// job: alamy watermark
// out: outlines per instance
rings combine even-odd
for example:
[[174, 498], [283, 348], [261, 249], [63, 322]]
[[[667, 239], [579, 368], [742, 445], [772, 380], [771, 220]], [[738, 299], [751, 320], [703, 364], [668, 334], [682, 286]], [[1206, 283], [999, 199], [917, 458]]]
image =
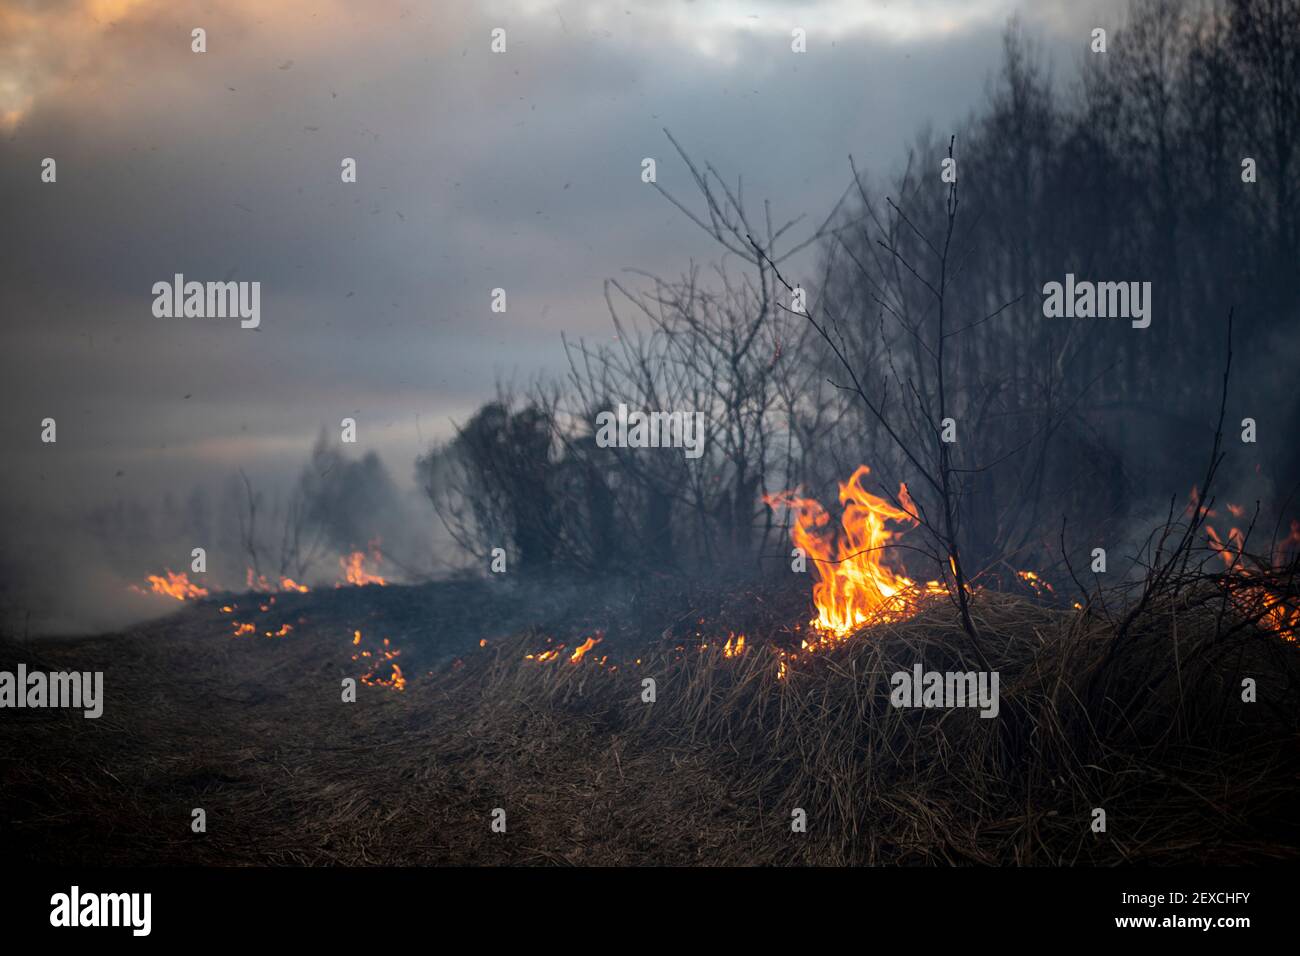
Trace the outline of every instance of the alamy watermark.
[[683, 448], [687, 459], [697, 459], [703, 454], [704, 434], [704, 412], [648, 412], [640, 410], [629, 411], [626, 403], [619, 403], [617, 411], [600, 411], [596, 417], [596, 443], [598, 447], [658, 448], [663, 447]]
[[1050, 318], [1129, 318], [1133, 328], [1142, 329], [1149, 327], [1151, 320], [1151, 282], [1094, 282], [1086, 280], [1076, 281], [1074, 273], [1067, 273], [1064, 284], [1051, 280], [1043, 286], [1043, 316]]
[[916, 663], [912, 672], [898, 671], [892, 675], [890, 701], [895, 708], [910, 707], [937, 708], [980, 708], [981, 718], [996, 718], [1000, 710], [999, 671], [944, 672], [924, 671], [921, 663]]
[[26, 664], [18, 663], [16, 672], [0, 671], [0, 708], [65, 708], [83, 709], [85, 718], [92, 719], [99, 718], [103, 711], [103, 672], [56, 672], [28, 671]]
[[160, 318], [216, 318], [239, 317], [241, 328], [252, 329], [260, 326], [260, 281], [246, 281], [185, 281], [183, 274], [174, 274], [173, 282], [160, 281], [153, 284], [152, 293], [155, 297], [152, 308], [154, 316]]
[[50, 924], [54, 927], [131, 927], [134, 936], [148, 936], [151, 931], [151, 892], [114, 893], [82, 893], [77, 885], [73, 885], [68, 893], [56, 893], [51, 898]]

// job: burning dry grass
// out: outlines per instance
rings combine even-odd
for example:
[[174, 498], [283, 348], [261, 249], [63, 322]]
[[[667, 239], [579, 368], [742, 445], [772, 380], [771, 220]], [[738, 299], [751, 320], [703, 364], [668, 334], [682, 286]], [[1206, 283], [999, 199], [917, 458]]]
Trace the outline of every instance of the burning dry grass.
[[[6, 844], [19, 859], [92, 863], [709, 863], [1097, 864], [1267, 861], [1300, 856], [1294, 805], [1298, 773], [1297, 647], [1247, 627], [1215, 640], [1217, 602], [1183, 598], [1154, 603], [1117, 648], [1113, 628], [1094, 618], [984, 592], [975, 605], [984, 652], [1001, 675], [1001, 714], [982, 720], [976, 710], [896, 709], [889, 702], [889, 675], [921, 662], [927, 670], [977, 670], [976, 656], [950, 607], [941, 600], [908, 621], [883, 624], [778, 672], [779, 651], [749, 630], [745, 649], [718, 640], [702, 650], [675, 640], [632, 661], [596, 642], [575, 662], [572, 649], [545, 662], [524, 659], [537, 638], [490, 643], [438, 678], [413, 675], [407, 694], [366, 687], [355, 706], [338, 703], [339, 663], [306, 628], [281, 641], [233, 642], [207, 625], [189, 635], [145, 633], [46, 650], [46, 667], [106, 666], [106, 686], [120, 688], [100, 722], [40, 713], [0, 735]], [[209, 833], [190, 834], [190, 809], [207, 809]], [[1241, 704], [1241, 677], [1257, 680], [1259, 704]], [[507, 809], [508, 833], [490, 832], [490, 812]], [[808, 833], [791, 833], [792, 809], [807, 811]], [[1107, 833], [1089, 830], [1095, 806], [1107, 810]], [[656, 679], [656, 703], [641, 700], [645, 677]], [[129, 705], [120, 695], [135, 674]]]
[[[990, 661], [1001, 674], [1002, 711], [998, 719], [982, 720], [974, 710], [895, 709], [889, 702], [889, 675], [922, 662], [927, 670], [964, 671], [981, 668], [950, 608], [938, 606], [907, 622], [880, 625], [870, 633], [778, 675], [771, 647], [726, 659], [723, 647], [608, 673], [595, 668], [523, 667], [500, 657], [476, 675], [483, 706], [511, 722], [509, 700], [531, 700], [607, 727], [638, 746], [705, 755], [758, 840], [724, 850], [719, 862], [1082, 864], [1086, 863], [1226, 861], [1294, 856], [1298, 846], [1291, 812], [1297, 773], [1297, 657], [1293, 648], [1254, 630], [1213, 645], [1214, 619], [1208, 610], [1168, 605], [1155, 609], [1128, 647], [1115, 655], [1108, 625], [986, 593], [976, 615]], [[1260, 704], [1242, 704], [1239, 674], [1258, 681]], [[798, 806], [808, 812], [808, 836], [790, 834], [790, 811]], [[641, 679], [656, 676], [659, 700], [651, 706], [641, 702]], [[1107, 810], [1108, 833], [1091, 832], [1092, 809]]]

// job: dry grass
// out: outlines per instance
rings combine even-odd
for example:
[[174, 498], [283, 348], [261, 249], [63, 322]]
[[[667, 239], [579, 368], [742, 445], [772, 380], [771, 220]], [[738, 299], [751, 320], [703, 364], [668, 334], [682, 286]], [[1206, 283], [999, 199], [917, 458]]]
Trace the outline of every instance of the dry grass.
[[[1212, 607], [1185, 598], [1154, 603], [1118, 648], [1105, 621], [985, 593], [974, 607], [985, 651], [1001, 676], [1001, 714], [984, 720], [974, 710], [896, 709], [889, 704], [889, 675], [920, 661], [928, 671], [976, 670], [975, 657], [950, 608], [940, 604], [907, 623], [880, 626], [833, 650], [800, 661], [778, 680], [775, 647], [755, 640], [743, 655], [724, 659], [719, 646], [647, 652], [639, 665], [524, 661], [530, 637], [483, 650], [457, 671], [413, 681], [405, 694], [365, 687], [357, 705], [339, 703], [339, 677], [351, 672], [307, 629], [288, 640], [241, 643], [217, 636], [205, 620], [94, 641], [0, 649], [0, 666], [21, 658], [32, 667], [102, 668], [117, 693], [98, 722], [53, 712], [7, 712], [0, 726], [4, 845], [16, 858], [54, 862], [251, 864], [512, 863], [1104, 864], [1271, 861], [1300, 856], [1293, 804], [1298, 782], [1298, 649], [1247, 627], [1220, 638]], [[508, 833], [492, 834], [488, 816], [495, 806], [507, 809]], [[190, 809], [202, 806], [208, 813], [208, 833], [190, 833]], [[1240, 681], [1257, 679], [1259, 703], [1241, 703]], [[807, 811], [808, 833], [791, 833], [791, 809]], [[1093, 807], [1107, 810], [1107, 833], [1090, 832]], [[656, 703], [641, 702], [643, 678], [657, 681]]]
[[[1296, 832], [1287, 815], [1297, 784], [1297, 649], [1252, 630], [1214, 644], [1214, 622], [1206, 611], [1167, 605], [1153, 609], [1130, 645], [1104, 665], [1114, 632], [1101, 622], [986, 593], [976, 609], [989, 661], [1001, 674], [1002, 711], [997, 719], [982, 719], [972, 710], [895, 709], [889, 702], [889, 675], [922, 662], [926, 670], [965, 671], [979, 668], [951, 609], [943, 605], [905, 623], [881, 626], [835, 650], [796, 664], [779, 680], [772, 648], [756, 648], [738, 658], [724, 659], [719, 646], [608, 673], [564, 664], [520, 667], [508, 652], [473, 677], [483, 711], [508, 726], [515, 701], [528, 700], [604, 727], [644, 748], [707, 755], [710, 769], [726, 777], [731, 799], [761, 836], [760, 846], [729, 847], [723, 861], [770, 860], [828, 863], [942, 863], [1052, 864], [1258, 860], [1296, 856]], [[810, 822], [807, 838], [790, 838], [789, 813], [804, 807]], [[1257, 679], [1260, 703], [1242, 704], [1239, 674]], [[648, 674], [659, 682], [654, 706], [640, 702], [640, 680]], [[1089, 826], [1094, 806], [1107, 810], [1108, 833], [1094, 835]]]

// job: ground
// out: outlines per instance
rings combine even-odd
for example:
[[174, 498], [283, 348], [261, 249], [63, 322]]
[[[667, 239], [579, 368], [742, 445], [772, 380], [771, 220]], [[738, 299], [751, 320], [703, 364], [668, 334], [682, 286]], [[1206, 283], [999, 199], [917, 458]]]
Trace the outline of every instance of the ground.
[[[989, 602], [981, 620], [1004, 674], [1004, 718], [900, 716], [885, 707], [876, 681], [922, 641], [956, 647], [961, 635], [938, 620], [866, 638], [781, 680], [772, 650], [753, 636], [744, 659], [726, 659], [700, 622], [719, 616], [773, 632], [798, 626], [803, 598], [754, 592], [725, 606], [685, 591], [653, 608], [640, 591], [605, 584], [582, 589], [467, 582], [411, 587], [348, 588], [305, 594], [219, 597], [119, 635], [0, 642], [0, 669], [103, 670], [106, 702], [99, 720], [66, 710], [6, 710], [0, 717], [0, 836], [11, 859], [64, 864], [516, 864], [1240, 862], [1297, 858], [1293, 805], [1297, 764], [1294, 732], [1243, 724], [1234, 737], [1167, 748], [1168, 716], [1151, 711], [1160, 734], [1146, 734], [1144, 710], [1126, 712], [1123, 727], [1095, 728], [1041, 689], [1061, 685], [1050, 669], [1085, 656], [1098, 638], [1072, 630], [1069, 615], [1016, 602]], [[1129, 832], [1099, 839], [1087, 829], [1088, 811], [1100, 801]], [[643, 673], [656, 674], [661, 699], [649, 708], [639, 697]], [[584, 634], [604, 636], [579, 665], [569, 659]], [[367, 675], [353, 704], [342, 701], [342, 679]], [[791, 831], [791, 806], [809, 809], [809, 834]], [[546, 665], [523, 657], [560, 642], [567, 648]], [[193, 810], [205, 811], [206, 833], [192, 832]], [[506, 811], [506, 833], [490, 828], [497, 808]], [[1191, 749], [1223, 755], [1187, 762]], [[404, 688], [392, 687], [392, 665], [400, 666]], [[254, 633], [234, 636], [238, 623], [254, 623]]]

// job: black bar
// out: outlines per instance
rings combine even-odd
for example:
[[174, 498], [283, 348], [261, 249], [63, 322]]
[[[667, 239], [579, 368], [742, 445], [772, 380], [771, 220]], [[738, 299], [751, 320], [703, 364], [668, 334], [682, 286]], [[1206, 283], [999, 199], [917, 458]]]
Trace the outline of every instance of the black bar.
[[[748, 938], [767, 947], [781, 937], [806, 946], [844, 932], [873, 947], [890, 940], [922, 946], [941, 940], [1059, 942], [1098, 939], [1184, 940], [1193, 935], [1232, 943], [1242, 932], [1281, 933], [1295, 921], [1295, 869], [1279, 869], [1053, 870], [1003, 869], [531, 869], [35, 869], [7, 893], [0, 908], [6, 939], [76, 934], [80, 943], [136, 939], [131, 927], [52, 927], [52, 897], [78, 886], [82, 901], [91, 893], [150, 893], [150, 939], [169, 942], [248, 943], [261, 939], [324, 943], [451, 945], [462, 931], [481, 933], [483, 945], [498, 945], [502, 935], [546, 933], [556, 946], [585, 939], [590, 946], [681, 941], [698, 925], [733, 946]], [[1245, 925], [1165, 925], [1166, 919], [1246, 919]], [[1125, 919], [1154, 919], [1155, 926], [1118, 925]]]

